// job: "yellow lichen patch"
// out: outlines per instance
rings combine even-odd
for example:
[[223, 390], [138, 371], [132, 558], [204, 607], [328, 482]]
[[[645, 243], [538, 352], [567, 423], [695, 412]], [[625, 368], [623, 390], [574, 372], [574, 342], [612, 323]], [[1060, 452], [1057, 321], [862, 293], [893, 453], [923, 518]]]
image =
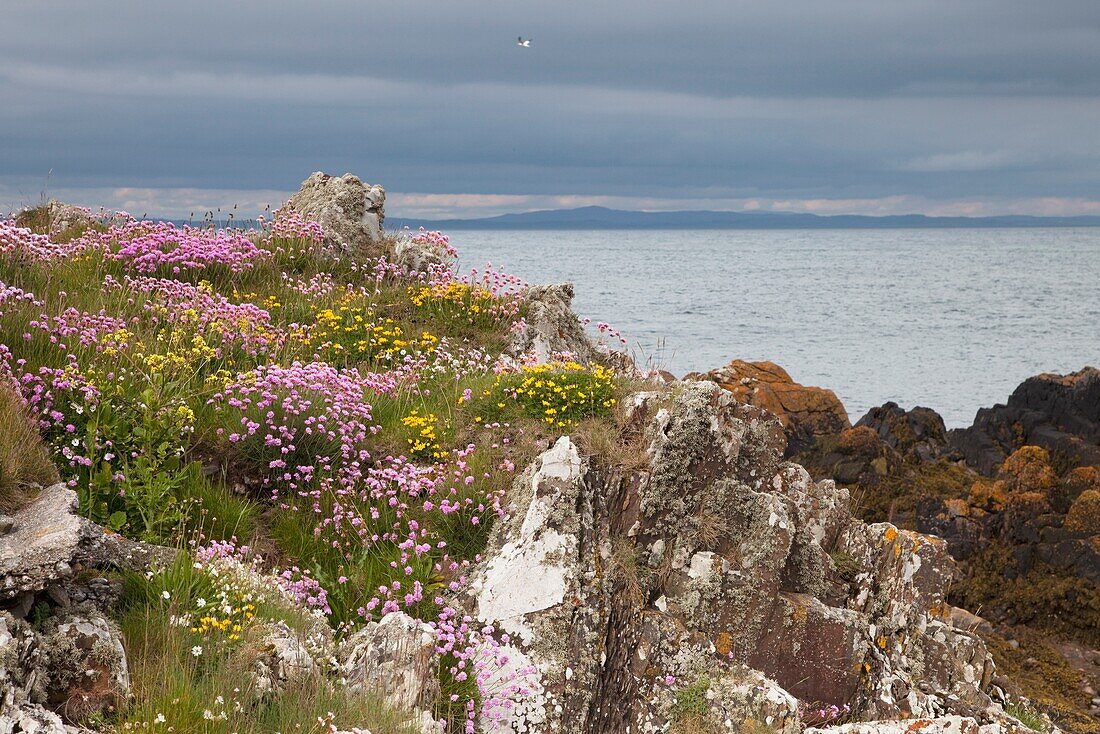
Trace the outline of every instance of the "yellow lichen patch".
[[989, 511], [998, 511], [1004, 508], [1006, 501], [1005, 487], [1003, 482], [994, 482], [981, 478], [972, 485], [968, 500], [969, 505]]
[[720, 632], [716, 637], [714, 641], [715, 651], [722, 656], [727, 656], [730, 652], [732, 648], [732, 636], [726, 632]]
[[898, 532], [895, 528], [891, 526], [886, 529], [883, 534], [886, 541], [890, 543], [894, 542], [898, 536]]
[[1058, 484], [1058, 478], [1051, 466], [1050, 454], [1044, 449], [1031, 445], [1021, 447], [1012, 454], [1002, 463], [998, 475], [999, 479], [1009, 482], [1008, 492], [1026, 491], [1043, 493], [1049, 495]]
[[1081, 493], [1073, 503], [1068, 512], [1063, 527], [1068, 531], [1092, 534], [1100, 534], [1100, 490], [1091, 489]]
[[799, 626], [799, 627], [804, 626], [808, 618], [808, 608], [802, 604], [796, 604], [791, 610], [790, 617], [792, 624]]
[[946, 619], [950, 617], [950, 607], [947, 605], [933, 605], [928, 611], [929, 615], [933, 617], [938, 617], [942, 619]]

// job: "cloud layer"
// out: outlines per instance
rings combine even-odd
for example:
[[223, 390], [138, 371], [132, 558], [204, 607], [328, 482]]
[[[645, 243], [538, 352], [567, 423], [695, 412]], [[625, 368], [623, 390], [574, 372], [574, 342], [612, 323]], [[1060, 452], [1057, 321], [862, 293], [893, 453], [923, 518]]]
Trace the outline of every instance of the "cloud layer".
[[[139, 202], [152, 213], [179, 217], [182, 210], [237, 204], [254, 210], [289, 191], [312, 170], [354, 171], [394, 192], [390, 211], [406, 215], [495, 213], [571, 201], [645, 207], [775, 208], [782, 203], [801, 210], [966, 212], [1095, 213], [1100, 193], [1100, 11], [1095, 1], [954, 0], [832, 0], [647, 2], [544, 3], [533, 0], [387, 3], [342, 0], [161, 3], [15, 0], [5, 8], [0, 77], [0, 209], [35, 200], [49, 171], [51, 191], [73, 193], [89, 203]], [[517, 49], [514, 38], [533, 36], [533, 49]]]

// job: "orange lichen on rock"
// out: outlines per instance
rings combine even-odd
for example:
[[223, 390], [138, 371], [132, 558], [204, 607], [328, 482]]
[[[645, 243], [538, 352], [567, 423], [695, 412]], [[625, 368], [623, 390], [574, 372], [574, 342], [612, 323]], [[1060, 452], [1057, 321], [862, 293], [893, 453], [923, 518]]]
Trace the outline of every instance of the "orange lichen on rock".
[[967, 500], [970, 506], [989, 511], [999, 511], [1005, 507], [1007, 497], [1004, 483], [991, 481], [979, 478], [972, 486]]
[[837, 433], [851, 427], [847, 412], [833, 390], [797, 384], [781, 366], [766, 361], [754, 362], [734, 360], [727, 365], [704, 374], [693, 374], [686, 377], [712, 381], [734, 394], [738, 401], [763, 408], [778, 417], [793, 444], [805, 444], [812, 436]]
[[1058, 484], [1058, 477], [1051, 465], [1051, 456], [1045, 449], [1035, 446], [1023, 446], [1010, 455], [1002, 464], [998, 473], [998, 479], [1010, 483], [1009, 492], [1024, 491], [1041, 492], [1049, 496]]
[[1082, 492], [1072, 504], [1066, 516], [1063, 527], [1069, 531], [1090, 534], [1100, 534], [1100, 490], [1091, 489]]

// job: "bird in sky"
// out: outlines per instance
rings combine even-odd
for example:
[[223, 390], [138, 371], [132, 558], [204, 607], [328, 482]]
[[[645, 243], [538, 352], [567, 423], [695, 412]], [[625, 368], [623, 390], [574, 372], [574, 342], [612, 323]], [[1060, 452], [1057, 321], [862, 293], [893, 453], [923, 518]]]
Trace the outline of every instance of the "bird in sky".
[[525, 39], [521, 36], [517, 39], [517, 46], [524, 48], [531, 48], [531, 38]]

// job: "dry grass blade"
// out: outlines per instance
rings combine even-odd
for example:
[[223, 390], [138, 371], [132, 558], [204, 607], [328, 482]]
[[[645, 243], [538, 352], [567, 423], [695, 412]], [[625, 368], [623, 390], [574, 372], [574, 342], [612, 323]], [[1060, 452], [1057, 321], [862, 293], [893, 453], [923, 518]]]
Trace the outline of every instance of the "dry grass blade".
[[0, 511], [9, 512], [17, 509], [29, 499], [36, 488], [58, 482], [58, 475], [36, 426], [23, 401], [11, 384], [5, 380], [0, 380]]

